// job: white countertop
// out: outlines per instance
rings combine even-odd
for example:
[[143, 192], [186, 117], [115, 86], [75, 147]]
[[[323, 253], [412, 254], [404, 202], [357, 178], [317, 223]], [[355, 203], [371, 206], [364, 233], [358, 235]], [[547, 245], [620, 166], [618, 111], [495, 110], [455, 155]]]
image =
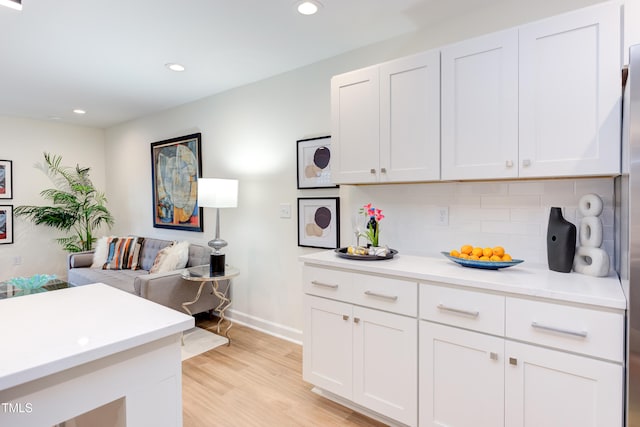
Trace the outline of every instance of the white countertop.
[[0, 390], [4, 390], [66, 369], [179, 333], [194, 326], [194, 319], [187, 315], [106, 285], [99, 283], [0, 300], [0, 323], [2, 327], [0, 340]]
[[549, 270], [546, 265], [536, 265], [525, 262], [512, 267], [498, 270], [487, 270], [463, 267], [442, 256], [437, 258], [397, 254], [393, 259], [372, 261], [351, 260], [338, 257], [334, 250], [329, 250], [300, 256], [299, 260], [305, 263], [346, 269], [366, 273], [389, 275], [412, 280], [440, 282], [473, 288], [589, 305], [614, 309], [626, 310], [626, 300], [617, 275], [613, 272], [609, 277], [594, 277], [576, 273], [560, 273]]

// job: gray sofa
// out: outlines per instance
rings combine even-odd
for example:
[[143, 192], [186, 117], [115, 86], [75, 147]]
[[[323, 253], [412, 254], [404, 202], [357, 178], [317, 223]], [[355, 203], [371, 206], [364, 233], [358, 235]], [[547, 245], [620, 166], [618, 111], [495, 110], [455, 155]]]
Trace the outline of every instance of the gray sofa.
[[[145, 238], [141, 250], [140, 260], [141, 270], [105, 270], [97, 268], [90, 268], [93, 262], [93, 251], [73, 253], [68, 255], [67, 272], [67, 281], [73, 286], [78, 286], [100, 282], [142, 297], [179, 311], [184, 312], [181, 304], [195, 299], [199, 286], [199, 282], [184, 280], [181, 276], [183, 269], [162, 273], [149, 273], [158, 252], [163, 248], [171, 244], [172, 241], [149, 238]], [[195, 304], [188, 306], [192, 314], [215, 310], [220, 301], [212, 292], [211, 285], [207, 283], [199, 299]], [[190, 244], [187, 267], [208, 264], [211, 251], [208, 247]], [[220, 291], [225, 292], [228, 283], [222, 282]]]

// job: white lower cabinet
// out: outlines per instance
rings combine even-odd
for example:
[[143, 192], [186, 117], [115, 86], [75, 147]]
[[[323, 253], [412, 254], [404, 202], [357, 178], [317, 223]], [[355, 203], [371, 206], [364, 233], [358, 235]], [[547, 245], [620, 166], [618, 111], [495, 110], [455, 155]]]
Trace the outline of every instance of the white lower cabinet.
[[622, 426], [623, 404], [623, 367], [618, 364], [515, 342], [507, 341], [505, 345], [506, 354], [508, 358], [505, 373], [505, 420], [508, 427], [542, 426], [549, 427], [597, 427]]
[[420, 320], [419, 377], [420, 403], [419, 410], [419, 426], [460, 427], [499, 427], [504, 425], [504, 339]]
[[417, 319], [305, 294], [305, 328], [303, 354], [303, 378], [316, 386], [401, 423], [411, 426], [417, 426]]

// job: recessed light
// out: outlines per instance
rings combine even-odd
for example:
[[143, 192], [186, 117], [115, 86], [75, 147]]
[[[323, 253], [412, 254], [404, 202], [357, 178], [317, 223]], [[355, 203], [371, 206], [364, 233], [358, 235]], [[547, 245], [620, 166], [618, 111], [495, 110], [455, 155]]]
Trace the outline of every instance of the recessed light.
[[180, 72], [185, 71], [185, 67], [183, 65], [176, 63], [166, 63], [165, 66], [166, 67], [171, 70], [176, 72]]
[[74, 109], [73, 111], [75, 114], [82, 115], [86, 114], [86, 111], [81, 109]]
[[21, 0], [0, 0], [0, 5], [8, 7], [17, 10], [21, 11], [22, 7]]
[[304, 15], [312, 15], [318, 12], [318, 11], [322, 5], [318, 1], [312, 0], [308, 0], [306, 1], [302, 1], [298, 2], [296, 6], [298, 12]]

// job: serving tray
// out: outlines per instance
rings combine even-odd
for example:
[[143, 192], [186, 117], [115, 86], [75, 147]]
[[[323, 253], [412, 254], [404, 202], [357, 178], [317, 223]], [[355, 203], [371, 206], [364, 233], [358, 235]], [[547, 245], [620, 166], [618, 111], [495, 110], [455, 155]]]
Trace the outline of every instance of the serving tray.
[[443, 255], [452, 261], [465, 267], [474, 268], [495, 270], [503, 268], [507, 268], [518, 264], [523, 262], [525, 260], [515, 259], [511, 261], [490, 261], [468, 260], [451, 256], [448, 252], [441, 252], [442, 256]]
[[361, 255], [349, 254], [347, 253], [348, 247], [343, 247], [341, 248], [335, 249], [335, 251], [339, 257], [347, 259], [356, 260], [367, 261], [384, 260], [393, 258], [394, 255], [398, 253], [398, 251], [394, 249], [389, 249], [390, 252], [384, 256], [372, 255]]

